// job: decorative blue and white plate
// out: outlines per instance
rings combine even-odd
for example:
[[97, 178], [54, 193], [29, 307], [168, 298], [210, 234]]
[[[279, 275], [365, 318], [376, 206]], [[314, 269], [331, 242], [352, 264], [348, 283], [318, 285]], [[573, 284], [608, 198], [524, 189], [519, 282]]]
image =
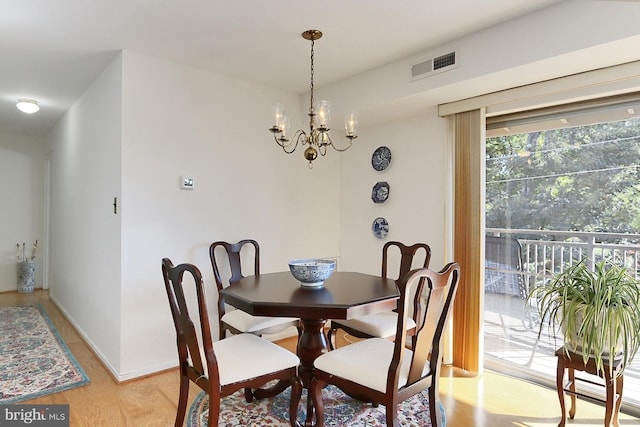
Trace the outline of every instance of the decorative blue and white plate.
[[390, 188], [389, 184], [386, 182], [377, 182], [374, 186], [372, 190], [372, 199], [374, 203], [382, 203], [386, 201], [389, 196]]
[[391, 152], [389, 148], [385, 146], [381, 146], [375, 150], [372, 156], [372, 166], [375, 170], [380, 171], [385, 170], [389, 165], [391, 161]]
[[380, 239], [385, 238], [389, 231], [389, 225], [386, 219], [382, 217], [377, 217], [373, 222], [372, 226], [372, 230], [375, 236]]

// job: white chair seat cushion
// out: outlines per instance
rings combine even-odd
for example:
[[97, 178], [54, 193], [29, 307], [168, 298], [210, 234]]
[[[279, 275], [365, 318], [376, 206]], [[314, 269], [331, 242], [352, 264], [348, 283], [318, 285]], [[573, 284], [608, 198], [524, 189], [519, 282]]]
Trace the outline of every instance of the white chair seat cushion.
[[253, 316], [241, 310], [236, 309], [223, 314], [222, 321], [240, 331], [248, 333], [255, 333], [259, 331], [262, 333], [271, 333], [278, 332], [289, 326], [295, 325], [298, 319], [285, 317], [271, 317]]
[[273, 372], [299, 365], [299, 358], [288, 350], [269, 341], [252, 334], [237, 334], [213, 343], [214, 350], [218, 363], [220, 384], [225, 385], [249, 379]]
[[[393, 336], [396, 332], [398, 317], [396, 312], [390, 311], [373, 314], [353, 319], [334, 321], [336, 324], [340, 324], [353, 329], [361, 331], [373, 337], [380, 337], [384, 338]], [[407, 330], [411, 329], [415, 327], [415, 322], [412, 318], [407, 318]]]
[[[341, 347], [335, 350], [327, 352], [316, 359], [313, 365], [318, 369], [334, 375], [382, 392], [386, 391], [387, 376], [394, 349], [394, 343], [384, 338], [371, 338]], [[400, 371], [398, 387], [404, 386], [407, 382], [412, 354], [410, 350], [406, 349]], [[428, 364], [423, 373], [428, 374]]]

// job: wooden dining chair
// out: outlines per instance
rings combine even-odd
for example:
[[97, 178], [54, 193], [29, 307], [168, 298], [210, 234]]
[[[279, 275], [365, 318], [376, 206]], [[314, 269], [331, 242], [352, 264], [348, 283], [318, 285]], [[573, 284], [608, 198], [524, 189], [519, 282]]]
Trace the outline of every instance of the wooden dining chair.
[[[253, 250], [253, 270], [251, 274], [260, 275], [260, 247], [256, 240], [246, 239], [235, 243], [220, 241], [215, 242], [210, 245], [209, 252], [215, 280], [218, 292], [218, 303], [219, 337], [226, 337], [226, 330], [233, 334], [248, 333], [260, 336], [284, 331], [288, 327], [295, 326], [300, 333], [299, 319], [286, 317], [273, 317], [255, 316], [234, 308], [228, 310], [224, 300], [219, 293], [223, 288], [244, 278], [241, 256], [245, 250], [249, 254]], [[230, 276], [228, 280], [223, 280], [221, 270], [228, 266]]]
[[[174, 427], [182, 427], [185, 416], [188, 398], [190, 381], [207, 393], [209, 398], [209, 416], [207, 426], [217, 427], [220, 410], [220, 399], [242, 389], [257, 388], [275, 379], [284, 386], [278, 392], [292, 386], [289, 414], [292, 426], [296, 426], [297, 408], [302, 390], [302, 386], [297, 374], [299, 359], [295, 354], [269, 341], [252, 334], [237, 334], [214, 343], [211, 334], [209, 320], [201, 273], [197, 267], [191, 264], [182, 264], [175, 266], [167, 257], [161, 260], [163, 277], [176, 332], [180, 374], [179, 402]], [[186, 298], [183, 286], [185, 273], [192, 278], [187, 281], [193, 282], [197, 299], [197, 307], [191, 307]], [[189, 312], [189, 308], [197, 308], [202, 346]], [[253, 395], [244, 393], [248, 403], [253, 400]]]
[[[314, 361], [314, 374], [309, 391], [315, 409], [316, 427], [324, 427], [324, 411], [322, 391], [327, 384], [333, 384], [349, 395], [376, 405], [384, 405], [386, 410], [386, 425], [398, 427], [397, 404], [425, 390], [428, 394], [431, 427], [441, 427], [443, 423], [439, 395], [439, 381], [443, 350], [443, 332], [448, 322], [459, 281], [459, 267], [457, 263], [449, 263], [438, 273], [427, 268], [412, 270], [398, 282], [400, 297], [398, 308], [398, 319], [394, 341], [381, 338], [372, 338], [338, 348], [322, 355]], [[409, 313], [415, 292], [424, 297], [426, 302], [414, 338], [414, 350], [405, 347], [407, 324], [410, 318]]]
[[[394, 336], [397, 322], [397, 311], [388, 311], [346, 320], [332, 320], [327, 335], [331, 349], [336, 348], [336, 334], [339, 329], [352, 336], [359, 338], [371, 338], [375, 337], [390, 338]], [[398, 275], [394, 279], [398, 280], [411, 270], [415, 260], [422, 255], [422, 267], [427, 268], [430, 262], [431, 252], [429, 245], [422, 243], [417, 243], [409, 246], [397, 241], [389, 241], [383, 246], [382, 255], [382, 278], [388, 278], [390, 259], [394, 250], [400, 254]], [[420, 315], [421, 303], [420, 298], [414, 298], [412, 311], [407, 326], [407, 335], [412, 336], [415, 330], [415, 318]]]

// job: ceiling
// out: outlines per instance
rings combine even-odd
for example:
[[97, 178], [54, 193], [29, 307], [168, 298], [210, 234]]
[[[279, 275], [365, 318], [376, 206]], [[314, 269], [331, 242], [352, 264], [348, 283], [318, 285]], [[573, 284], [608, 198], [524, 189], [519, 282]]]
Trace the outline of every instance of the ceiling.
[[[125, 49], [269, 86], [300, 92], [308, 91], [310, 43], [300, 36], [306, 29], [319, 29], [325, 34], [316, 44], [315, 82], [317, 86], [326, 85], [556, 3], [562, 0], [402, 0], [334, 0], [312, 1], [290, 0], [34, 0], [0, 0], [0, 132], [43, 135], [75, 101], [119, 51]], [[42, 109], [34, 115], [26, 115], [15, 108], [17, 98], [37, 99]]]

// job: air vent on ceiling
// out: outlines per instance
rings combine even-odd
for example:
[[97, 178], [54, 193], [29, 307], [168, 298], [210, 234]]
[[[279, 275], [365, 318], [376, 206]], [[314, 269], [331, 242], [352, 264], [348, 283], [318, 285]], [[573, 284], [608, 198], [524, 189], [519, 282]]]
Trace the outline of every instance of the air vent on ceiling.
[[457, 56], [455, 51], [420, 62], [411, 67], [411, 80], [417, 80], [434, 74], [452, 69], [457, 67]]

